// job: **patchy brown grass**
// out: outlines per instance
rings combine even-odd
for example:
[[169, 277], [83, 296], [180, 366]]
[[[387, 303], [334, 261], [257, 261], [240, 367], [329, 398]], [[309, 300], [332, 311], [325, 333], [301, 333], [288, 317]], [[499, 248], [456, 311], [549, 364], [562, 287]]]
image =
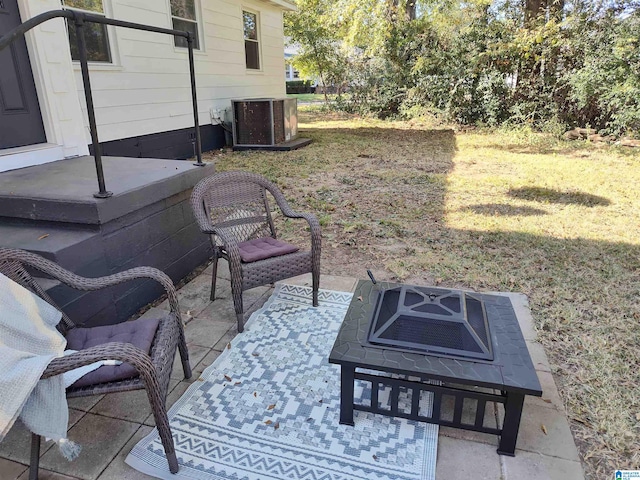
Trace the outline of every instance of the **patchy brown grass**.
[[[301, 116], [301, 134], [315, 140], [309, 147], [293, 152], [243, 152], [209, 155], [219, 170], [242, 169], [262, 173], [279, 184], [296, 209], [316, 212], [323, 226], [322, 272], [363, 278], [368, 267], [381, 279], [487, 290], [524, 291], [530, 298], [535, 326], [548, 354], [589, 478], [607, 478], [614, 468], [638, 468], [640, 464], [640, 283], [640, 199], [637, 193], [640, 182], [640, 152], [629, 149], [560, 141], [524, 131], [455, 133], [450, 129], [413, 122], [381, 122], [344, 115], [307, 112]], [[283, 223], [282, 234], [293, 241], [303, 235], [300, 224]]]

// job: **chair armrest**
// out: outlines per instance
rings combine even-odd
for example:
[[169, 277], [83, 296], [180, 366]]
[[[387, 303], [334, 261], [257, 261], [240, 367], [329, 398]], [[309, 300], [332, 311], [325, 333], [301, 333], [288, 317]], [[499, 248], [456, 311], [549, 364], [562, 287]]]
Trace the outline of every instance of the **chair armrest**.
[[14, 249], [0, 249], [0, 260], [16, 260], [55, 278], [69, 286], [78, 290], [92, 291], [119, 284], [131, 280], [146, 278], [154, 280], [163, 286], [168, 296], [171, 310], [177, 317], [181, 324], [181, 320], [176, 291], [172, 281], [164, 272], [152, 267], [137, 267], [108, 276], [93, 278], [82, 277], [67, 270], [55, 263], [38, 255], [27, 251]]
[[314, 260], [319, 266], [321, 251], [321, 228], [317, 217], [313, 214], [296, 212], [291, 208], [283, 194], [269, 181], [267, 187], [278, 205], [284, 216], [291, 218], [301, 218], [306, 220], [309, 225], [311, 234], [311, 249]]
[[321, 245], [321, 228], [319, 222], [317, 218], [314, 214], [308, 213], [300, 213], [292, 211], [284, 215], [290, 218], [301, 218], [306, 220], [309, 225], [310, 229], [311, 237], [311, 243], [312, 255], [320, 257]]
[[62, 374], [71, 370], [103, 360], [116, 360], [125, 362], [131, 365], [146, 379], [150, 374], [155, 375], [155, 368], [148, 354], [139, 348], [129, 343], [111, 342], [75, 352], [69, 355], [53, 359], [45, 370], [41, 378], [46, 378]]
[[241, 272], [241, 258], [237, 240], [235, 236], [229, 233], [223, 228], [211, 228], [212, 235], [216, 235], [223, 245], [229, 262], [230, 272]]

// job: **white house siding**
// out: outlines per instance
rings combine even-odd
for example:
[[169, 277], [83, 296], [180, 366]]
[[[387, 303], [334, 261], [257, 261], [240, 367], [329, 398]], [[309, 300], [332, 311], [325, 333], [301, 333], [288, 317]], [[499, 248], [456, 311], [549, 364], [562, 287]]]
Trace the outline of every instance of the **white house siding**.
[[[83, 124], [77, 121], [81, 114], [80, 107], [77, 97], [77, 88], [72, 69], [72, 63], [68, 47], [64, 19], [53, 19], [38, 26], [26, 35], [26, 39], [48, 144], [18, 148], [5, 158], [6, 162], [0, 162], [0, 167], [9, 165], [10, 160], [18, 166], [22, 164], [33, 164], [86, 154], [88, 150]], [[61, 8], [59, 0], [18, 0], [18, 4], [23, 21], [41, 13]]]
[[[90, 64], [90, 73], [99, 138], [101, 142], [190, 127], [193, 123], [187, 50], [174, 47], [173, 38], [167, 35], [110, 27], [113, 65]], [[285, 84], [282, 74], [284, 68], [283, 47], [283, 9], [264, 1], [196, 0], [200, 32], [200, 51], [195, 51], [195, 63], [200, 124], [211, 124], [210, 109], [230, 108], [230, 99], [285, 96]], [[113, 18], [172, 29], [169, 0], [104, 0], [106, 13]], [[245, 63], [242, 9], [258, 12], [262, 71], [246, 70]], [[79, 103], [82, 107], [84, 120], [87, 125], [80, 69], [75, 65]], [[91, 141], [86, 128], [86, 142]]]

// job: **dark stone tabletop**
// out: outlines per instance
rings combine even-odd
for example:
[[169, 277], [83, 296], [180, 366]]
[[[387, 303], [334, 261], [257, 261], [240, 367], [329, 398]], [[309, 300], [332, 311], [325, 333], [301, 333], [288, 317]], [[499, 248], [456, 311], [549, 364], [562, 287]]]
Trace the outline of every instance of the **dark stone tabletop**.
[[329, 363], [353, 366], [386, 372], [418, 376], [424, 379], [434, 379], [452, 383], [466, 384], [522, 393], [541, 397], [541, 387], [520, 328], [516, 315], [509, 298], [501, 295], [473, 294], [484, 301], [493, 345], [494, 361], [445, 357], [419, 353], [411, 353], [369, 345], [367, 339], [371, 320], [380, 288], [387, 289], [398, 287], [396, 283], [379, 282], [376, 286], [370, 281], [361, 280], [358, 284], [351, 303], [329, 357]]

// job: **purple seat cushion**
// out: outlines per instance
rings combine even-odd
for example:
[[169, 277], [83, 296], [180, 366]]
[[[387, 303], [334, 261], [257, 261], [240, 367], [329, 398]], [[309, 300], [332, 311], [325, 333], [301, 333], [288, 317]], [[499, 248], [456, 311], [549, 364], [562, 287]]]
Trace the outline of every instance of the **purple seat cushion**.
[[[124, 322], [114, 325], [103, 326], [88, 328], [75, 328], [69, 331], [66, 336], [67, 342], [67, 349], [82, 350], [112, 342], [129, 343], [148, 353], [150, 349], [161, 319], [147, 318], [140, 318], [133, 321]], [[104, 365], [78, 379], [71, 387], [75, 388], [121, 380], [136, 377], [138, 373], [133, 366], [124, 362], [119, 365]]]
[[294, 245], [286, 243], [270, 237], [264, 237], [243, 242], [238, 244], [241, 260], [246, 263], [252, 262], [286, 254], [293, 253], [300, 249]]

